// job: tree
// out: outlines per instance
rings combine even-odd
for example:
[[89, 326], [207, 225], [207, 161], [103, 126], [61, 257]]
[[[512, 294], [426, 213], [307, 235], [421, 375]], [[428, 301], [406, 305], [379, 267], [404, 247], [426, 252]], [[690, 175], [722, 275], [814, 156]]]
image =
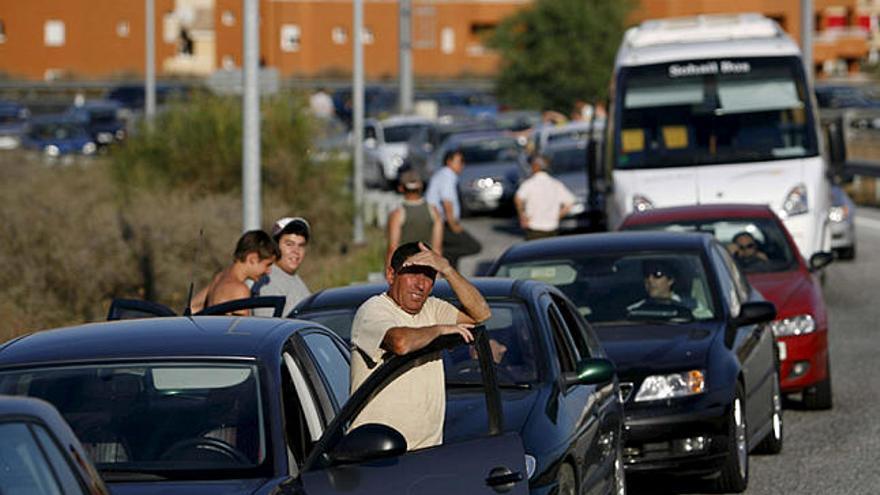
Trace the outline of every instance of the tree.
[[532, 5], [505, 19], [489, 38], [488, 45], [500, 52], [502, 63], [496, 82], [496, 91], [501, 101], [515, 107], [557, 111], [567, 114], [577, 100], [589, 101], [606, 98], [616, 52], [624, 32], [624, 24], [631, 7], [631, 0], [612, 1], [604, 0], [536, 0]]

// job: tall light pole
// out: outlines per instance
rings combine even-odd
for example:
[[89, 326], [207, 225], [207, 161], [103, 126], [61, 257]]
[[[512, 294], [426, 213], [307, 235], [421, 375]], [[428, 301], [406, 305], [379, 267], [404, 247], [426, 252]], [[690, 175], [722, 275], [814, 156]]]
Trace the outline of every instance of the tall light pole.
[[242, 156], [243, 231], [259, 229], [261, 225], [260, 198], [260, 135], [258, 74], [259, 44], [258, 32], [259, 12], [259, 0], [244, 0], [243, 59], [243, 127]]
[[363, 0], [353, 0], [353, 79], [352, 98], [353, 114], [354, 164], [353, 180], [354, 200], [354, 214], [353, 243], [358, 244], [364, 243], [364, 229], [362, 209], [363, 205], [363, 172], [364, 158], [363, 154], [364, 94], [364, 67], [362, 37], [363, 27]]
[[801, 0], [801, 46], [803, 61], [808, 80], [812, 83], [815, 69], [813, 59], [813, 43], [814, 21], [813, 0]]
[[411, 20], [412, 6], [411, 0], [399, 0], [399, 79], [400, 83], [399, 94], [399, 99], [400, 113], [405, 114], [410, 114], [413, 110], [413, 78], [412, 55], [412, 24]]
[[145, 0], [145, 83], [145, 118], [148, 125], [152, 124], [156, 109], [155, 68], [155, 9], [154, 0]]

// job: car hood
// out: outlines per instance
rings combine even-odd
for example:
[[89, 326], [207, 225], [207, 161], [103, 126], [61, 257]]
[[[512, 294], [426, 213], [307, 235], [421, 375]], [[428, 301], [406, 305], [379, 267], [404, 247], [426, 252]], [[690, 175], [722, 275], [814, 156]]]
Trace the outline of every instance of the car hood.
[[272, 487], [278, 486], [276, 482], [268, 483], [266, 478], [246, 479], [207, 481], [180, 481], [138, 482], [113, 482], [107, 483], [113, 495], [150, 495], [159, 493], [172, 495], [176, 494], [199, 495], [249, 495], [261, 493], [269, 493]]
[[705, 367], [709, 350], [718, 333], [718, 322], [710, 324], [700, 323], [679, 325], [649, 324], [594, 325], [604, 348], [615, 365], [621, 380], [629, 380], [654, 374], [701, 368]]
[[756, 273], [747, 275], [748, 280], [754, 288], [758, 290], [766, 299], [776, 305], [778, 319], [801, 313], [798, 309], [811, 299], [812, 284], [809, 275], [805, 274], [798, 270], [768, 273]]
[[476, 180], [486, 177], [501, 177], [513, 183], [517, 183], [521, 177], [520, 168], [516, 162], [488, 162], [478, 165], [466, 166], [459, 177], [459, 184], [464, 188], [469, 188], [471, 183]]
[[[473, 438], [485, 434], [488, 423], [487, 409], [484, 392], [480, 388], [466, 391], [447, 391], [447, 412], [444, 433], [445, 442], [457, 439]], [[530, 414], [539, 396], [539, 391], [537, 387], [529, 390], [517, 390], [505, 389], [501, 391], [504, 430], [517, 432], [522, 434]]]
[[555, 175], [555, 177], [565, 185], [580, 202], [586, 201], [588, 195], [586, 174], [583, 172], [571, 172], [562, 174]]

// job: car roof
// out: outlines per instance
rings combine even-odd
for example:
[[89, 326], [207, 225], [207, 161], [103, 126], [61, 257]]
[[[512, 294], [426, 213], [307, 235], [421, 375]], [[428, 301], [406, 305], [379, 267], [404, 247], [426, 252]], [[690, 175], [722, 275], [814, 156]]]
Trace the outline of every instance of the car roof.
[[713, 241], [712, 235], [707, 233], [685, 233], [658, 231], [633, 231], [562, 236], [519, 243], [511, 247], [497, 260], [506, 263], [579, 255], [587, 253], [608, 254], [650, 250], [655, 251], [689, 251], [706, 249]]
[[707, 204], [703, 205], [696, 205], [651, 209], [641, 212], [632, 213], [625, 218], [622, 225], [629, 226], [663, 223], [678, 221], [706, 220], [724, 218], [776, 218], [775, 214], [767, 205], [755, 204]]
[[[387, 290], [387, 284], [367, 284], [326, 289], [312, 295], [297, 306], [295, 314], [316, 310], [323, 310], [337, 308], [350, 308], [358, 306], [371, 297]], [[469, 280], [480, 292], [486, 299], [501, 298], [523, 298], [530, 290], [537, 290], [539, 286], [543, 287], [544, 283], [495, 277], [476, 277]], [[446, 281], [440, 280], [434, 286], [432, 296], [444, 299], [454, 299], [454, 293]]]
[[8, 342], [0, 347], [0, 368], [24, 364], [123, 359], [180, 358], [188, 357], [278, 358], [274, 349], [279, 349], [290, 335], [306, 328], [313, 328], [317, 324], [290, 319], [223, 316], [198, 316], [194, 317], [160, 317], [93, 323], [33, 333]]

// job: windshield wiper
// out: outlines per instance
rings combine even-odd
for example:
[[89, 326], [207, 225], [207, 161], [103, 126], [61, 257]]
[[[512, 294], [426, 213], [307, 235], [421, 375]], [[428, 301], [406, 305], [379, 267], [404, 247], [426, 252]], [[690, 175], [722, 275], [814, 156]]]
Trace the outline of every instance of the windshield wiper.
[[125, 470], [123, 469], [117, 470], [113, 468], [100, 468], [99, 470], [102, 477], [105, 481], [160, 481], [167, 480], [167, 477], [142, 471]]

